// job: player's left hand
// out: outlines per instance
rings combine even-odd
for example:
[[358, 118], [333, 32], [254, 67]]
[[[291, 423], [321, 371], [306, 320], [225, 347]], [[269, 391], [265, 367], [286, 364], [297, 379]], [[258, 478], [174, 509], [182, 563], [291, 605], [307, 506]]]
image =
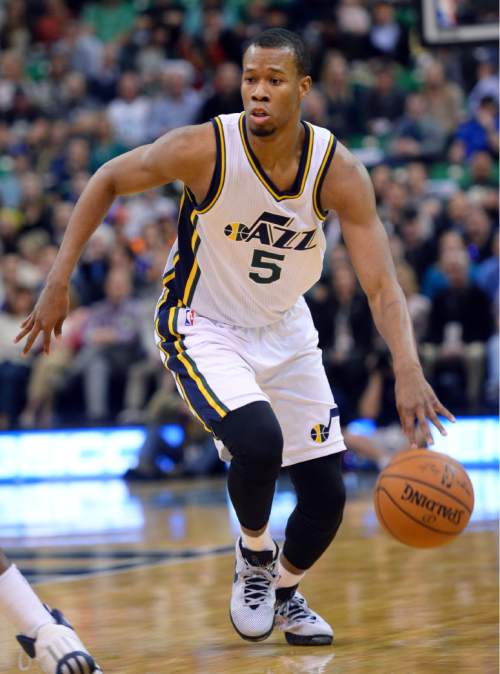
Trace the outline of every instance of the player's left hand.
[[21, 353], [25, 356], [30, 352], [37, 337], [41, 332], [43, 336], [43, 351], [47, 356], [50, 352], [52, 333], [56, 337], [60, 337], [63, 323], [69, 311], [69, 293], [67, 285], [55, 282], [47, 284], [42, 291], [30, 315], [24, 320], [14, 341], [18, 343], [27, 336], [27, 340]]
[[409, 440], [411, 448], [417, 448], [416, 435], [416, 424], [418, 425], [427, 443], [431, 445], [434, 443], [428, 420], [436, 427], [443, 436], [447, 435], [446, 431], [439, 419], [438, 414], [455, 423], [455, 417], [444, 407], [425, 378], [421, 369], [414, 366], [406, 370], [402, 370], [396, 373], [395, 391], [396, 395], [396, 404], [403, 431]]

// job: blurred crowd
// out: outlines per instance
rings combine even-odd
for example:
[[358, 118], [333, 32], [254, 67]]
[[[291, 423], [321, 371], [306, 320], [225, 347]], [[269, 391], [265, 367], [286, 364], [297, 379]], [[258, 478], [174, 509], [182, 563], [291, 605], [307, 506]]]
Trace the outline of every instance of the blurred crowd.
[[[12, 341], [22, 321], [33, 306], [59, 246], [74, 204], [92, 173], [110, 159], [177, 126], [205, 121], [217, 114], [240, 111], [240, 60], [246, 39], [269, 27], [288, 27], [301, 33], [312, 52], [314, 88], [304, 103], [303, 118], [332, 130], [371, 170], [380, 216], [389, 236], [398, 277], [407, 298], [424, 367], [439, 396], [456, 414], [496, 411], [498, 403], [498, 144], [499, 140], [497, 50], [491, 46], [427, 49], [420, 43], [416, 3], [363, 0], [199, 0], [0, 0], [0, 428], [53, 426], [79, 424], [181, 421], [194, 438], [197, 434], [168, 374], [164, 373], [153, 340], [152, 318], [166, 258], [175, 237], [180, 184], [117, 200], [87, 246], [71, 282], [71, 312], [49, 358], [37, 351], [23, 360]], [[357, 417], [372, 418], [381, 428], [395, 422], [393, 379], [390, 360], [374, 328], [365, 298], [357, 284], [334, 213], [327, 224], [328, 247], [323, 278], [308, 294], [329, 377], [346, 422]]]

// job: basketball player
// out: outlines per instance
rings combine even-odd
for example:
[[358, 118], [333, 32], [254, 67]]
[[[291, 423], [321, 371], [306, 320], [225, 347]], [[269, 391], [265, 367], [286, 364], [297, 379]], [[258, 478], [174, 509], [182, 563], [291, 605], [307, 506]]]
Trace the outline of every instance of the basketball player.
[[28, 656], [36, 661], [42, 671], [48, 674], [70, 674], [71, 672], [83, 674], [96, 674], [102, 671], [87, 651], [70, 625], [58, 609], [51, 610], [42, 603], [15, 565], [11, 564], [0, 548], [0, 610], [22, 634], [17, 636], [18, 641]]
[[[241, 89], [245, 112], [215, 118], [210, 123], [173, 130], [153, 143], [111, 160], [92, 177], [74, 209], [64, 240], [37, 305], [22, 325], [17, 341], [27, 336], [24, 352], [29, 352], [38, 334], [43, 333], [44, 350], [49, 352], [52, 333], [59, 335], [67, 312], [69, 279], [87, 240], [105, 216], [115, 198], [181, 180], [185, 185], [180, 207], [178, 237], [168, 259], [155, 319], [156, 339], [165, 366], [172, 372], [179, 390], [195, 416], [213, 434], [222, 457], [231, 459], [227, 487], [241, 526], [241, 535], [236, 544], [236, 564], [230, 610], [232, 624], [241, 637], [255, 642], [267, 638], [277, 623], [291, 644], [331, 644], [333, 628], [309, 607], [296, 587], [333, 540], [342, 519], [345, 493], [341, 472], [341, 453], [345, 449], [339, 426], [339, 413], [326, 379], [311, 317], [302, 295], [320, 278], [325, 242], [322, 226], [329, 210], [335, 210], [341, 222], [344, 239], [378, 327], [390, 347], [395, 369], [397, 402], [402, 424], [411, 444], [415, 444], [415, 421], [432, 443], [427, 418], [444, 434], [438, 413], [452, 419], [425, 380], [420, 367], [405, 300], [396, 278], [385, 232], [376, 212], [372, 186], [365, 169], [329, 131], [301, 121], [301, 103], [312, 87], [305, 45], [294, 33], [271, 28], [253, 40], [244, 53]], [[268, 524], [276, 481], [281, 466], [287, 466], [297, 494], [297, 504], [287, 523], [283, 550], [271, 539]]]

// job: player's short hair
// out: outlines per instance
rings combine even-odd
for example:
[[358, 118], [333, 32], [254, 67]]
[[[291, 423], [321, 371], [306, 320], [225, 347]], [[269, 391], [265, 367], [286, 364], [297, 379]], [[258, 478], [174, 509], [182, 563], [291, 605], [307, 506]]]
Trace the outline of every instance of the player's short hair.
[[300, 76], [305, 76], [310, 74], [311, 66], [311, 61], [309, 52], [303, 40], [295, 33], [283, 28], [273, 28], [264, 31], [251, 40], [246, 44], [245, 51], [252, 46], [257, 46], [262, 48], [281, 49], [289, 49], [294, 53], [297, 70]]

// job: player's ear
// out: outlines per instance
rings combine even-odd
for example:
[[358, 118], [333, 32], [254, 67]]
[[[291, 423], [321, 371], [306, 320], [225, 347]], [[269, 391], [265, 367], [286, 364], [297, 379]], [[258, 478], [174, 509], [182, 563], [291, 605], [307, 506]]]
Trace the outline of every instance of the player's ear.
[[311, 77], [308, 75], [301, 78], [300, 78], [299, 82], [299, 86], [300, 98], [301, 100], [308, 94], [312, 87], [312, 81]]

